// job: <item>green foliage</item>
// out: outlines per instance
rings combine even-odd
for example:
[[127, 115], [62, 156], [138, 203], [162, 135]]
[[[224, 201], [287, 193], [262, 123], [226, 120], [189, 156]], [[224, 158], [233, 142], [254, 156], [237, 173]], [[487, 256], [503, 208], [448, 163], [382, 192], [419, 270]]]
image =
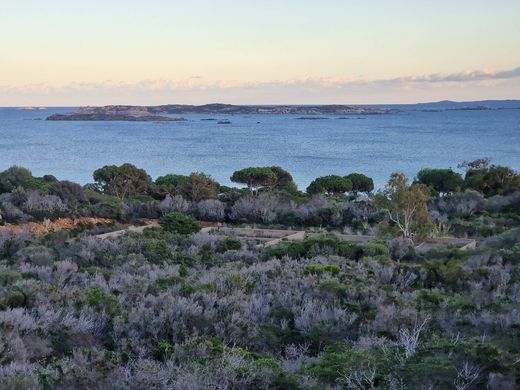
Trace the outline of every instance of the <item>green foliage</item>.
[[85, 289], [85, 297], [87, 305], [99, 312], [104, 311], [110, 314], [116, 313], [119, 309], [119, 304], [116, 297], [113, 294], [107, 293], [97, 286], [89, 288]]
[[155, 182], [156, 188], [159, 192], [163, 193], [166, 192], [175, 195], [180, 195], [194, 202], [197, 202], [203, 199], [216, 198], [218, 194], [219, 184], [208, 175], [200, 172], [195, 172], [187, 176], [184, 175], [170, 174], [158, 177]]
[[0, 193], [10, 192], [19, 187], [24, 189], [37, 188], [41, 188], [45, 186], [45, 180], [33, 177], [31, 171], [25, 168], [16, 166], [13, 166], [0, 173]]
[[12, 286], [7, 289], [6, 297], [5, 298], [4, 305], [11, 308], [24, 307], [27, 303], [27, 298], [25, 293], [20, 287], [16, 286]]
[[163, 362], [169, 359], [173, 353], [175, 349], [174, 345], [170, 344], [170, 343], [165, 341], [161, 341], [154, 347], [153, 352], [153, 356], [158, 360]]
[[79, 184], [64, 180], [65, 181], [56, 181], [51, 183], [48, 189], [49, 193], [57, 196], [65, 202], [70, 205], [83, 204], [87, 202], [87, 197], [83, 189]]
[[196, 219], [188, 215], [176, 212], [172, 212], [161, 217], [159, 223], [165, 231], [172, 232], [184, 235], [188, 235], [197, 232], [201, 230], [202, 226]]
[[52, 333], [50, 338], [52, 345], [53, 349], [60, 355], [68, 355], [72, 353], [72, 345], [70, 339], [70, 333], [66, 330], [59, 330]]
[[441, 285], [455, 290], [463, 286], [463, 283], [471, 278], [471, 273], [462, 266], [458, 260], [449, 260], [445, 259], [443, 260], [425, 261], [422, 265], [426, 272], [424, 282], [426, 286], [431, 287]]
[[240, 240], [235, 237], [226, 237], [221, 241], [223, 246], [226, 251], [229, 250], [237, 250], [241, 249], [242, 245]]
[[319, 194], [341, 195], [353, 188], [353, 184], [348, 178], [335, 175], [330, 175], [317, 178], [313, 181], [310, 184], [307, 188], [307, 193], [312, 195]]
[[329, 345], [325, 347], [323, 352], [319, 361], [310, 365], [306, 368], [306, 372], [313, 376], [330, 384], [334, 384], [341, 383], [342, 374], [354, 371], [366, 369], [369, 367], [380, 368], [380, 374], [386, 363], [383, 355], [379, 351], [359, 350], [355, 350], [345, 343], [338, 342]]
[[155, 184], [164, 188], [174, 190], [179, 187], [183, 187], [189, 185], [190, 180], [189, 176], [174, 174], [169, 174], [162, 176], [160, 176], [155, 180]]
[[3, 286], [7, 286], [12, 284], [18, 280], [22, 279], [22, 274], [16, 271], [7, 269], [3, 269], [1, 270], [0, 271], [0, 287]]
[[113, 195], [122, 200], [130, 196], [135, 196], [141, 194], [147, 193], [151, 183], [151, 179], [144, 169], [140, 169], [129, 163], [125, 163], [120, 166], [110, 165], [112, 166], [105, 166], [95, 171], [93, 177], [99, 189], [105, 193]]
[[[319, 284], [319, 288], [320, 292], [325, 293], [323, 294], [331, 295], [335, 298], [342, 298], [346, 296], [347, 286], [343, 284], [336, 279], [328, 279], [323, 281]], [[338, 269], [339, 271], [339, 266]]]
[[374, 190], [374, 184], [373, 179], [363, 174], [359, 173], [352, 173], [344, 177], [352, 183], [352, 191], [355, 195], [359, 192], [366, 193], [368, 194]]
[[306, 274], [307, 273], [316, 275], [320, 275], [324, 273], [329, 273], [333, 275], [338, 275], [341, 270], [339, 266], [335, 265], [310, 264], [305, 269]]
[[512, 168], [501, 166], [493, 166], [484, 168], [468, 170], [465, 177], [465, 184], [466, 188], [470, 188], [481, 192], [486, 196], [491, 196], [499, 194], [504, 194], [514, 190], [520, 189], [520, 176]]
[[162, 292], [163, 292], [174, 286], [182, 283], [182, 274], [181, 277], [175, 276], [166, 276], [158, 278], [157, 278], [153, 284], [150, 284], [148, 291], [151, 293], [156, 294]]
[[307, 238], [301, 241], [297, 241], [283, 242], [275, 246], [267, 248], [264, 252], [264, 257], [268, 259], [271, 258], [281, 258], [285, 256], [293, 258], [307, 258], [319, 255], [336, 255], [348, 258], [354, 260], [358, 260], [364, 256], [385, 255], [389, 254], [388, 250], [384, 245], [373, 243], [368, 243], [356, 244], [342, 240], [333, 235], [322, 235], [317, 237]]
[[107, 195], [88, 189], [84, 191], [87, 198], [91, 205], [90, 206], [93, 215], [104, 218], [121, 219], [123, 214], [123, 201], [115, 196]]
[[173, 256], [172, 251], [169, 245], [164, 240], [158, 239], [151, 239], [144, 242], [141, 249], [143, 254], [148, 261], [154, 264], [160, 264], [171, 261]]
[[381, 261], [381, 259], [390, 259], [390, 251], [387, 244], [383, 242], [370, 241], [363, 243], [357, 245], [362, 254], [363, 257], [379, 257]]
[[275, 174], [276, 178], [274, 182], [269, 186], [273, 189], [282, 190], [286, 191], [290, 193], [297, 193], [297, 187], [294, 181], [292, 176], [289, 172], [278, 166], [270, 166], [271, 171]]
[[417, 175], [417, 182], [425, 185], [440, 193], [449, 193], [459, 191], [463, 188], [464, 182], [461, 175], [450, 169], [422, 169]]
[[340, 242], [334, 235], [325, 235], [313, 238], [308, 238], [302, 241], [297, 241], [283, 242], [275, 246], [267, 248], [264, 252], [264, 257], [268, 259], [271, 258], [281, 258], [285, 256], [293, 258], [301, 258], [313, 256], [320, 254], [328, 254], [351, 253], [352, 249], [352, 245], [345, 242]]
[[430, 198], [429, 192], [427, 188], [424, 184], [419, 184], [409, 185], [407, 177], [401, 173], [393, 173], [384, 190], [375, 197], [375, 201], [378, 208], [385, 213], [391, 224], [396, 226], [398, 230], [404, 238], [408, 238], [417, 241], [425, 238], [433, 232], [434, 226], [432, 219], [428, 211], [427, 204]]
[[250, 167], [241, 170], [235, 171], [232, 175], [230, 179], [233, 182], [243, 184], [247, 186], [251, 193], [258, 192], [258, 189], [262, 187], [268, 187], [272, 186], [277, 180], [277, 175], [271, 168], [267, 167]]

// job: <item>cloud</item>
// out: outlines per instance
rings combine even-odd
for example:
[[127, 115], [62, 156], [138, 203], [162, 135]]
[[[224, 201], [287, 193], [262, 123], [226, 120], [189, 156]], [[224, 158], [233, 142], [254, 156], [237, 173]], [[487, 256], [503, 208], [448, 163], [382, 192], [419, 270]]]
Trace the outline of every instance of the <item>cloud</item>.
[[[468, 94], [479, 92], [485, 98], [498, 98], [502, 96], [518, 98], [518, 92], [511, 96], [512, 87], [511, 80], [520, 78], [520, 66], [514, 69], [498, 71], [485, 69], [464, 71], [456, 73], [435, 73], [423, 75], [410, 75], [396, 78], [369, 80], [359, 79], [351, 79], [337, 76], [299, 79], [271, 80], [256, 82], [240, 82], [232, 80], [219, 80], [207, 83], [202, 76], [193, 76], [186, 79], [173, 80], [167, 79], [144, 80], [137, 82], [128, 82], [109, 80], [101, 82], [77, 82], [59, 86], [38, 83], [21, 86], [0, 86], [0, 105], [8, 104], [15, 105], [10, 101], [28, 103], [39, 98], [67, 105], [83, 104], [87, 101], [92, 104], [115, 103], [130, 101], [138, 104], [169, 103], [174, 101], [185, 102], [229, 101], [246, 103], [317, 102], [353, 102], [380, 100], [397, 101], [406, 95], [410, 101], [428, 100], [428, 95], [433, 99], [454, 98], [453, 94], [461, 97], [460, 90], [466, 90], [470, 100], [477, 97]], [[518, 84], [516, 79], [514, 87]]]

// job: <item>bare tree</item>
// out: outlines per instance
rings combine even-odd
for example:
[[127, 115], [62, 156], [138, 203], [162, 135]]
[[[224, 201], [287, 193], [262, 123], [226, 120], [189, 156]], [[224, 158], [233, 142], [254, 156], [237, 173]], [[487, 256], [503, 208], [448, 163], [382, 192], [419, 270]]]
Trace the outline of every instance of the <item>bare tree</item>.
[[481, 369], [480, 367], [472, 364], [467, 361], [465, 361], [461, 368], [457, 370], [457, 376], [454, 380], [454, 385], [457, 390], [465, 390], [469, 389], [474, 382], [478, 379], [480, 375]]
[[357, 390], [375, 390], [376, 388], [375, 381], [377, 374], [376, 368], [370, 365], [354, 370], [346, 370], [341, 374], [340, 378], [340, 382], [344, 384], [348, 389]]
[[430, 318], [426, 318], [420, 323], [416, 322], [412, 328], [403, 328], [399, 330], [399, 338], [398, 342], [404, 349], [404, 358], [407, 359], [411, 357], [415, 354], [417, 349], [419, 345], [419, 340], [420, 334], [422, 330], [427, 323]]

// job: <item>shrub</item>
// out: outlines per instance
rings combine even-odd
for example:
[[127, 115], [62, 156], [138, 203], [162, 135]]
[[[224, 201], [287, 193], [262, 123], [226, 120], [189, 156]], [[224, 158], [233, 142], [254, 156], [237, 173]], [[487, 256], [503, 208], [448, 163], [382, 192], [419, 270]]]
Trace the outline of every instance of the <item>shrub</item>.
[[160, 218], [159, 223], [164, 230], [170, 232], [186, 235], [192, 234], [197, 232], [201, 230], [202, 226], [197, 220], [192, 217], [185, 214], [180, 213], [176, 212], [171, 213], [167, 214]]
[[281, 258], [285, 256], [293, 258], [307, 258], [322, 255], [336, 255], [355, 260], [359, 260], [364, 255], [363, 248], [363, 244], [356, 244], [338, 239], [335, 235], [323, 235], [322, 236], [314, 237], [299, 241], [284, 242], [276, 246], [267, 248], [264, 252], [264, 258]]
[[174, 352], [175, 347], [171, 344], [165, 341], [161, 341], [154, 347], [153, 352], [154, 357], [158, 360], [163, 362], [167, 360], [171, 357]]
[[172, 251], [169, 245], [163, 240], [151, 239], [144, 242], [141, 248], [143, 254], [148, 261], [155, 264], [161, 264], [168, 261], [172, 260]]
[[225, 217], [225, 209], [224, 205], [221, 201], [213, 199], [205, 199], [198, 202], [195, 206], [195, 212], [197, 217], [202, 220], [209, 221], [223, 221]]
[[44, 183], [43, 180], [33, 177], [31, 171], [25, 168], [16, 166], [13, 166], [0, 173], [0, 193], [10, 192], [19, 187], [26, 189], [31, 188], [35, 188], [42, 187]]
[[22, 261], [26, 261], [38, 266], [48, 266], [52, 265], [56, 258], [56, 256], [51, 249], [41, 245], [35, 246], [29, 246], [21, 249], [16, 253], [16, 257]]
[[368, 242], [364, 243], [358, 244], [359, 251], [360, 249], [363, 257], [368, 256], [373, 257], [380, 256], [384, 258], [390, 258], [390, 251], [387, 244], [378, 242]]
[[89, 288], [85, 291], [86, 303], [95, 310], [99, 312], [104, 311], [110, 314], [115, 313], [118, 309], [118, 303], [117, 299], [114, 295], [107, 293], [97, 286]]
[[5, 300], [5, 306], [13, 308], [22, 307], [26, 306], [27, 297], [26, 296], [24, 292], [20, 287], [14, 286], [10, 288], [9, 287]]
[[335, 265], [310, 264], [312, 265], [308, 265], [305, 269], [305, 272], [311, 274], [320, 275], [324, 273], [330, 273], [333, 275], [338, 275], [341, 270], [339, 266]]
[[6, 269], [2, 269], [4, 270], [0, 270], [0, 286], [6, 286], [12, 284], [23, 277], [22, 276], [19, 272], [12, 270]]
[[242, 245], [239, 239], [238, 239], [234, 237], [226, 237], [226, 238], [222, 240], [222, 244], [225, 250], [237, 250], [241, 249]]

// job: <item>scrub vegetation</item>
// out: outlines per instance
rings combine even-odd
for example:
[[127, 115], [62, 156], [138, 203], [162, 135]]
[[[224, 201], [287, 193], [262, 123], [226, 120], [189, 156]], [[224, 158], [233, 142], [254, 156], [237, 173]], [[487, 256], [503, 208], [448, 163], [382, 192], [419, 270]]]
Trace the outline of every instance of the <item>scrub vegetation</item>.
[[[290, 173], [280, 167], [251, 167], [233, 173], [231, 181], [244, 187], [223, 187], [206, 173], [167, 174], [154, 180], [143, 170], [130, 164], [102, 167], [93, 173], [94, 182], [83, 186], [51, 176], [34, 177], [29, 170], [14, 166], [0, 173], [0, 292], [0, 389], [470, 389], [513, 390], [520, 384], [520, 176], [511, 168], [492, 165], [487, 158], [461, 164], [461, 174], [450, 169], [422, 169], [413, 180], [400, 173], [392, 174], [386, 187], [374, 192], [373, 180], [359, 172], [317, 177], [304, 192], [299, 191]], [[309, 231], [309, 237], [298, 241], [281, 240], [277, 245], [265, 246], [253, 239], [210, 232], [203, 227], [224, 225]], [[25, 227], [31, 223], [48, 224], [61, 218], [87, 218], [109, 219], [109, 224], [76, 224], [73, 228], [37, 233]], [[421, 244], [442, 236], [476, 239], [475, 249], [436, 246], [421, 250]], [[156, 219], [154, 227], [105, 238], [99, 234]], [[343, 239], [348, 235], [373, 235], [371, 241], [357, 242]]]

